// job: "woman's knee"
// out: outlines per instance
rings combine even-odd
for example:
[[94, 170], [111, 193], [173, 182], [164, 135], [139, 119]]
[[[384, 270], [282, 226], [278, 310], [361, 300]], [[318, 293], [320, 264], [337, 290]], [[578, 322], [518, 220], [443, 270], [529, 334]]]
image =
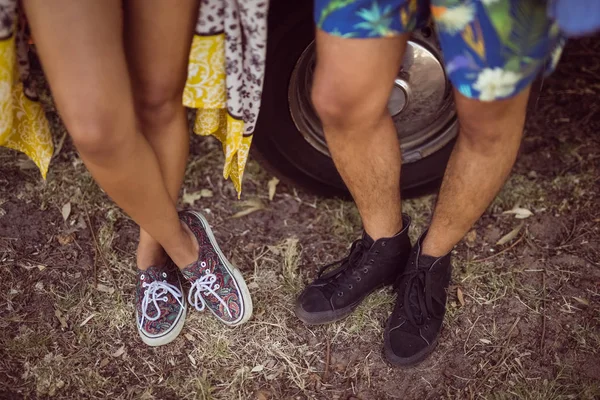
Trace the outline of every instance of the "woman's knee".
[[135, 133], [135, 126], [130, 122], [128, 117], [121, 112], [117, 112], [114, 108], [106, 109], [101, 106], [96, 107], [88, 105], [84, 111], [82, 106], [77, 108], [72, 112], [66, 112], [61, 115], [63, 119], [75, 146], [79, 152], [90, 158], [100, 158], [116, 154], [121, 151], [127, 151]]
[[140, 121], [143, 125], [147, 124], [153, 127], [171, 122], [184, 108], [182, 101], [183, 91], [183, 86], [180, 82], [176, 82], [172, 79], [157, 79], [140, 85], [139, 89], [135, 89], [136, 109]]

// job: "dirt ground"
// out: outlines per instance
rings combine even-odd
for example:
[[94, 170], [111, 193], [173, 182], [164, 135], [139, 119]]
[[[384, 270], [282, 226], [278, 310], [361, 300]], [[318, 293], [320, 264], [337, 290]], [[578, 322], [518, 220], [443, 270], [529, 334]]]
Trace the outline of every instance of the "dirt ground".
[[[244, 271], [255, 302], [254, 318], [239, 329], [226, 329], [210, 315], [191, 312], [182, 335], [168, 347], [148, 348], [141, 343], [134, 326], [134, 252], [138, 234], [134, 224], [124, 216], [93, 182], [67, 140], [56, 157], [46, 183], [28, 160], [12, 151], [0, 150], [0, 398], [197, 399], [513, 399], [600, 399], [600, 39], [570, 42], [558, 71], [546, 81], [534, 113], [529, 118], [521, 154], [511, 179], [484, 216], [456, 249], [448, 313], [438, 349], [428, 361], [413, 369], [394, 369], [382, 360], [382, 328], [394, 302], [393, 294], [385, 289], [375, 294], [348, 319], [325, 327], [306, 327], [292, 315], [294, 297], [319, 266], [343, 256], [350, 241], [360, 235], [360, 221], [353, 203], [336, 199], [323, 199], [279, 183], [273, 201], [269, 201], [269, 175], [254, 162], [249, 163], [242, 201], [237, 201], [232, 186], [220, 177], [222, 153], [213, 138], [193, 138], [193, 152], [185, 183], [187, 204], [204, 211], [229, 258]], [[413, 239], [423, 229], [431, 214], [434, 196], [404, 201], [404, 208], [414, 219]], [[523, 220], [505, 212], [518, 206], [534, 214]], [[55, 114], [49, 113], [59, 142], [64, 132]], [[503, 245], [497, 242], [511, 231], [513, 238]], [[252, 208], [258, 210], [239, 217], [234, 214]], [[193, 202], [199, 193], [209, 195]]]

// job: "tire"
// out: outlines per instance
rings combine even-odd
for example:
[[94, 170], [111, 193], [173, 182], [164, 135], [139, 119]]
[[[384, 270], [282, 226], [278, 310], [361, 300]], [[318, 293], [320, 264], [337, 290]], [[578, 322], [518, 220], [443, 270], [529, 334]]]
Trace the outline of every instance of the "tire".
[[[285, 182], [323, 196], [348, 196], [348, 191], [329, 156], [318, 150], [300, 133], [291, 112], [289, 90], [294, 69], [299, 59], [314, 39], [314, 25], [312, 21], [312, 7], [309, 1], [288, 2], [284, 0], [277, 0], [272, 2], [269, 20], [269, 33], [266, 72], [261, 111], [253, 141], [252, 155], [265, 169]], [[401, 182], [401, 190], [405, 196], [414, 196], [426, 193], [438, 187], [454, 144], [457, 129], [456, 118], [444, 128], [447, 132], [442, 144], [438, 144], [435, 150], [420, 152], [417, 156], [403, 162]], [[423, 158], [419, 154], [427, 154]]]

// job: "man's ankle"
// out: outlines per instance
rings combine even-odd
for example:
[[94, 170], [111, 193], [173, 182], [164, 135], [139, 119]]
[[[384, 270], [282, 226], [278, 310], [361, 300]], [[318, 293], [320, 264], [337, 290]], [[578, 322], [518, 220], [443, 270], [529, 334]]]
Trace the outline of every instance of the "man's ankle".
[[376, 241], [383, 238], [389, 238], [394, 236], [401, 232], [404, 227], [402, 220], [402, 218], [400, 218], [399, 222], [394, 224], [390, 224], [387, 226], [369, 226], [365, 223], [364, 226], [365, 231], [369, 236], [369, 237]]
[[423, 241], [421, 252], [421, 254], [437, 258], [443, 257], [447, 254], [453, 249], [454, 245], [438, 240], [436, 234], [432, 235], [429, 231]]

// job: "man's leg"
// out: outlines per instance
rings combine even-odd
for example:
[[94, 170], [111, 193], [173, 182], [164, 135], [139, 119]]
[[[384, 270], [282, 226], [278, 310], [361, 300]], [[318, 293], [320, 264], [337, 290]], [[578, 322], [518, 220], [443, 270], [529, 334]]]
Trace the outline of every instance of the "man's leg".
[[358, 207], [366, 232], [374, 239], [393, 236], [402, 229], [400, 190], [400, 178], [401, 156], [397, 133], [386, 106], [405, 50], [408, 34], [389, 38], [367, 39], [350, 39], [333, 36], [317, 30], [317, 60], [312, 97], [316, 109], [322, 121], [329, 148], [336, 166], [349, 189]]
[[423, 242], [423, 254], [439, 257], [449, 253], [452, 249], [464, 236], [485, 211], [505, 182], [516, 159], [522, 137], [530, 88], [529, 87], [511, 99], [486, 102], [468, 98], [455, 91], [455, 99], [460, 122], [459, 136], [447, 167], [429, 230]]
[[408, 264], [406, 275], [398, 286], [398, 295], [395, 308], [388, 321], [384, 335], [384, 347], [386, 358], [393, 364], [404, 366], [413, 365], [425, 359], [435, 348], [443, 322], [448, 288], [451, 276], [450, 252], [487, 208], [505, 181], [515, 161], [521, 141], [530, 86], [511, 99], [491, 102], [484, 102], [466, 98], [455, 90], [455, 96], [460, 122], [459, 136], [447, 167], [430, 229], [416, 244]]
[[[164, 183], [172, 200], [176, 205], [187, 164], [189, 148], [189, 129], [186, 110], [182, 103], [182, 97], [187, 75], [187, 69], [191, 43], [197, 17], [199, 4], [198, 0], [179, 0], [175, 2], [166, 2], [162, 0], [128, 0], [125, 4], [125, 44], [135, 103], [136, 113], [141, 132], [145, 136], [157, 157]], [[137, 259], [138, 268], [144, 269], [152, 265], [160, 265], [164, 263], [166, 255], [159, 243], [154, 239], [144, 229], [140, 229], [140, 242], [138, 246]]]
[[302, 292], [297, 301], [295, 312], [299, 319], [309, 324], [329, 323], [347, 316], [374, 290], [394, 282], [403, 270], [410, 251], [408, 232], [409, 221], [401, 218], [400, 179], [401, 156], [397, 133], [387, 108], [387, 104], [403, 55], [408, 35], [374, 39], [348, 39], [332, 36], [320, 31], [317, 34], [317, 62], [313, 91], [313, 101], [324, 127], [326, 137], [334, 162], [355, 200], [363, 221], [366, 234], [351, 247], [350, 253], [338, 269], [321, 275]]

